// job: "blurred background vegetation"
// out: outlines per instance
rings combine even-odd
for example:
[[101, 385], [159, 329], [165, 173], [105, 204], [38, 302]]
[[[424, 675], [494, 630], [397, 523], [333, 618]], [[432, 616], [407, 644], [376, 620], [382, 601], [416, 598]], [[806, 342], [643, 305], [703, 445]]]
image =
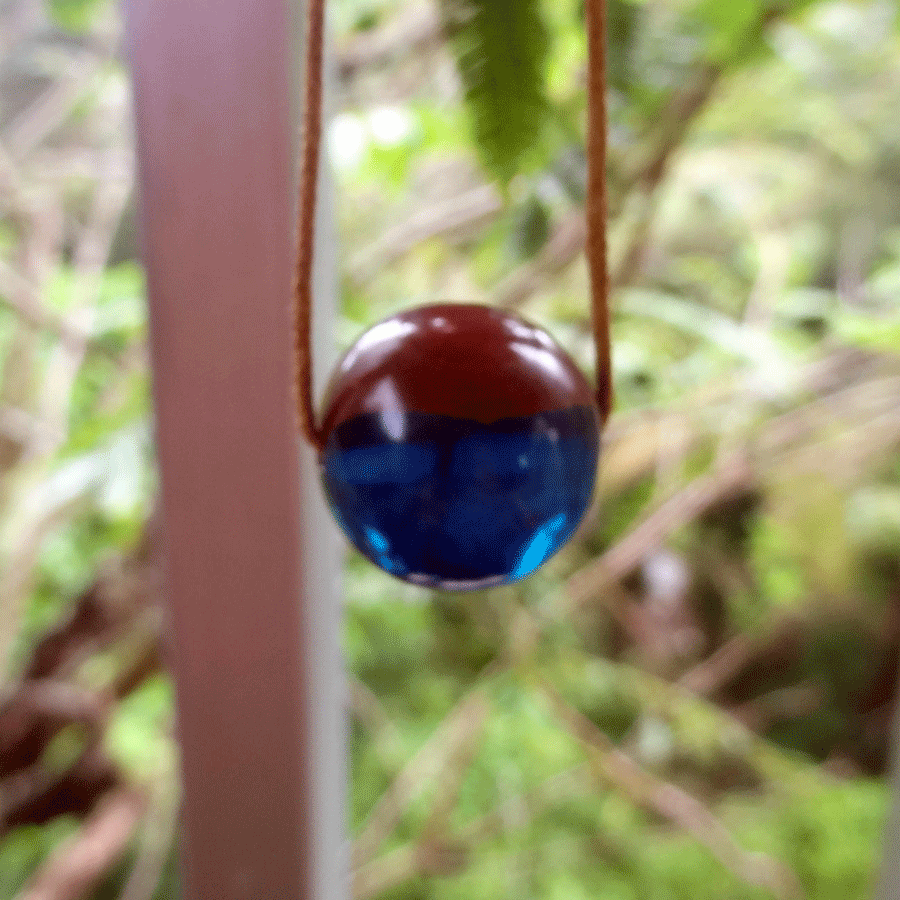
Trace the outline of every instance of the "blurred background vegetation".
[[[885, 779], [900, 638], [900, 17], [892, 0], [610, 0], [610, 193], [617, 410], [609, 427], [597, 502], [575, 542], [523, 585], [453, 597], [405, 587], [348, 554], [345, 579], [354, 897], [394, 900], [752, 900], [853, 900], [871, 896], [888, 798]], [[0, 898], [175, 898], [178, 795], [172, 685], [160, 662], [160, 589], [153, 551], [155, 488], [142, 273], [136, 247], [129, 89], [118, 8], [105, 0], [0, 1], [0, 577]], [[583, 248], [585, 47], [580, 0], [333, 0], [335, 114], [328, 147], [339, 182], [342, 288], [338, 343], [346, 348], [364, 327], [404, 307], [439, 299], [481, 300], [508, 307], [547, 327], [589, 372], [593, 363]]]

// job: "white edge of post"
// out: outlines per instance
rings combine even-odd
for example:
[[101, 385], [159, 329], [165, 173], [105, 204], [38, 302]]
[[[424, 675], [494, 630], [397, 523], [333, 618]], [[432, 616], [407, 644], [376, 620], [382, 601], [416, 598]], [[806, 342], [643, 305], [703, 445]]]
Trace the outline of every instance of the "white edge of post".
[[[346, 900], [350, 895], [350, 857], [345, 818], [347, 796], [346, 709], [346, 681], [342, 652], [342, 542], [321, 490], [319, 471], [314, 451], [304, 442], [301, 448], [302, 509], [305, 520], [301, 531], [313, 544], [303, 557], [318, 559], [318, 565], [304, 568], [304, 595], [314, 601], [305, 612], [304, 654], [310, 691], [307, 701], [311, 715], [312, 767], [311, 839], [313, 843], [313, 887], [315, 900]], [[324, 143], [319, 173], [315, 240], [313, 334], [313, 366], [316, 396], [321, 396], [327, 377], [336, 361], [334, 338], [339, 286], [334, 182], [328, 165], [327, 142]], [[325, 54], [323, 129], [325, 135], [332, 105], [335, 73], [330, 39]], [[299, 29], [305, 53], [305, 34]], [[305, 12], [306, 3], [299, 4], [301, 12]]]

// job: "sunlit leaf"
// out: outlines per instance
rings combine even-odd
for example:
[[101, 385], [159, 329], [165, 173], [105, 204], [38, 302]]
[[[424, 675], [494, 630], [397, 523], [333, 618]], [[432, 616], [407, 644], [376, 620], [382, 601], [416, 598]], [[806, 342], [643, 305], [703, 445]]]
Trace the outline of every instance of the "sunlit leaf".
[[109, 0], [46, 0], [49, 12], [57, 23], [68, 30], [80, 32], [88, 30], [94, 22], [97, 15], [109, 5]]
[[478, 152], [487, 170], [501, 182], [508, 182], [540, 142], [548, 111], [545, 67], [550, 36], [543, 18], [539, 0], [441, 0], [442, 14], [461, 77]]

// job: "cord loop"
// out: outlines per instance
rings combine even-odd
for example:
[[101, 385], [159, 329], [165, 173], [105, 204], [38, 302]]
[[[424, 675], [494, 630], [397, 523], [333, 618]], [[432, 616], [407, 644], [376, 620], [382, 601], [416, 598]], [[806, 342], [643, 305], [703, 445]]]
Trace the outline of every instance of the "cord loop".
[[[304, 135], [300, 178], [295, 271], [293, 290], [295, 331], [295, 387], [298, 423], [302, 434], [311, 445], [321, 452], [327, 440], [316, 418], [312, 382], [312, 338], [311, 329], [315, 218], [322, 132], [322, 96], [325, 0], [307, 0], [307, 25]], [[585, 0], [588, 47], [587, 88], [588, 98], [587, 146], [588, 174], [586, 209], [587, 230], [586, 251], [590, 276], [593, 333], [596, 347], [596, 399], [602, 425], [606, 423], [613, 404], [606, 221], [607, 217], [606, 172], [607, 142], [606, 71], [606, 0]]]

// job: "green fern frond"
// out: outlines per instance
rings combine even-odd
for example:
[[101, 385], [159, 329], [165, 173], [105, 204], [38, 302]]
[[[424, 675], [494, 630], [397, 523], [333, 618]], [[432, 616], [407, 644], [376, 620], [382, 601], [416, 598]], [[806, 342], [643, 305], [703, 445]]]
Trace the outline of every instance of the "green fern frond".
[[508, 183], [540, 140], [549, 107], [546, 91], [546, 62], [549, 46], [549, 32], [542, 15], [541, 0], [441, 0], [441, 9], [446, 32], [457, 62], [478, 152], [486, 169], [502, 183]]

